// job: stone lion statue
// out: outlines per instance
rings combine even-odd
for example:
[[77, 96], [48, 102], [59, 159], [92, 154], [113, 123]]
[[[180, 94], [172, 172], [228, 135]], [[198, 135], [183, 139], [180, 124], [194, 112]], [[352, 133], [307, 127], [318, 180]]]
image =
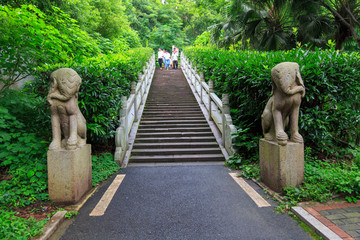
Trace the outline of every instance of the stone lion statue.
[[[47, 102], [50, 106], [52, 130], [52, 141], [49, 147], [50, 150], [65, 148], [63, 149], [73, 150], [81, 146], [86, 144], [86, 121], [79, 109], [78, 104], [78, 94], [81, 83], [81, 78], [73, 69], [67, 68], [62, 68], [51, 73], [50, 78], [51, 83], [49, 92], [47, 98]], [[62, 140], [62, 135], [65, 138]]]
[[265, 139], [271, 141], [277, 141], [279, 145], [286, 145], [288, 140], [288, 136], [285, 132], [285, 128], [289, 123], [291, 137], [289, 141], [300, 143], [304, 141], [298, 130], [298, 126], [299, 108], [301, 103], [301, 99], [305, 94], [305, 88], [299, 69], [299, 65], [294, 62], [284, 62], [277, 65], [271, 70], [272, 84], [272, 94], [266, 105], [262, 115], [262, 128]]

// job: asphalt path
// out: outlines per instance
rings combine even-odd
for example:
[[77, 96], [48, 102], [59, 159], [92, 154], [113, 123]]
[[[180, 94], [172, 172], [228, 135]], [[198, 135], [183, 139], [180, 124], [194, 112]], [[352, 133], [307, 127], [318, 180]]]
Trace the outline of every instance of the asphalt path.
[[[208, 239], [311, 239], [303, 229], [297, 225], [296, 221], [286, 214], [276, 214], [274, 208], [276, 204], [270, 199], [265, 199], [273, 206], [259, 208], [245, 192], [233, 179], [229, 174], [230, 172], [226, 167], [217, 165], [199, 166], [182, 166], [129, 167], [118, 172], [126, 175], [103, 216], [88, 216], [97, 204], [112, 181], [104, 185], [81, 209], [75, 220], [67, 229], [61, 239], [65, 240], [80, 239], [152, 239], [156, 240], [169, 239], [193, 240]], [[255, 190], [266, 198], [262, 190], [252, 182], [247, 181]]]

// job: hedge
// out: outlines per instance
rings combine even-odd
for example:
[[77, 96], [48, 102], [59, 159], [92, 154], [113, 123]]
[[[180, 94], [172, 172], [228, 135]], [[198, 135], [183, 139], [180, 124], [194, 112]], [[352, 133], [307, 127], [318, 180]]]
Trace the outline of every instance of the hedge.
[[318, 152], [327, 155], [336, 154], [341, 157], [349, 146], [359, 145], [360, 139], [359, 131], [360, 111], [360, 60], [359, 52], [349, 53], [342, 53], [332, 50], [323, 50], [317, 49], [313, 51], [302, 49], [296, 49], [288, 51], [263, 52], [255, 51], [232, 51], [203, 47], [190, 47], [183, 50], [186, 56], [198, 69], [204, 73], [206, 81], [213, 79], [216, 94], [229, 93], [230, 99], [231, 113], [235, 124], [239, 130], [238, 138], [243, 140], [236, 143], [241, 147], [241, 153], [250, 153], [253, 157], [257, 152], [257, 140], [262, 136], [261, 119], [262, 112], [271, 94], [271, 69], [277, 64], [284, 61], [297, 62], [300, 66], [300, 71], [306, 87], [306, 94], [300, 109], [300, 131], [304, 138], [306, 145], [311, 147]]

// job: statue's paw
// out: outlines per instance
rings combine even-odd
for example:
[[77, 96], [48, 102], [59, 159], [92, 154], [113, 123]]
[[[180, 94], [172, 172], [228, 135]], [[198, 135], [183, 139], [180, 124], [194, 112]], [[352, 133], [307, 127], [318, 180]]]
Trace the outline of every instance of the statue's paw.
[[75, 150], [77, 147], [76, 143], [75, 145], [69, 145], [69, 143], [66, 147], [67, 150]]
[[303, 143], [303, 137], [297, 132], [298, 133], [292, 134], [291, 139], [292, 142], [301, 143]]
[[276, 141], [276, 139], [274, 135], [269, 133], [265, 134], [264, 135], [265, 140], [270, 141]]
[[70, 138], [67, 140], [66, 149], [70, 150], [73, 150], [77, 148], [77, 139], [75, 138]]
[[278, 132], [276, 136], [276, 141], [277, 139], [278, 144], [283, 146], [287, 144], [288, 139], [288, 135], [283, 131], [279, 131], [281, 132]]
[[50, 145], [49, 146], [49, 150], [54, 150], [61, 149], [61, 143], [58, 141], [52, 141]]
[[86, 145], [86, 139], [80, 138], [80, 136], [77, 144], [77, 146], [81, 147], [79, 146], [82, 146]]

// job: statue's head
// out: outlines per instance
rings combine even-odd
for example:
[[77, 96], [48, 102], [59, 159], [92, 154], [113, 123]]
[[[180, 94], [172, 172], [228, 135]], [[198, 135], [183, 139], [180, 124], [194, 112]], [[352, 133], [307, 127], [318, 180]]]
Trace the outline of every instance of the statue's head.
[[77, 72], [72, 69], [68, 68], [61, 68], [51, 73], [50, 78], [51, 84], [55, 84], [60, 93], [65, 96], [69, 98], [74, 95], [78, 93], [81, 83], [81, 79]]

